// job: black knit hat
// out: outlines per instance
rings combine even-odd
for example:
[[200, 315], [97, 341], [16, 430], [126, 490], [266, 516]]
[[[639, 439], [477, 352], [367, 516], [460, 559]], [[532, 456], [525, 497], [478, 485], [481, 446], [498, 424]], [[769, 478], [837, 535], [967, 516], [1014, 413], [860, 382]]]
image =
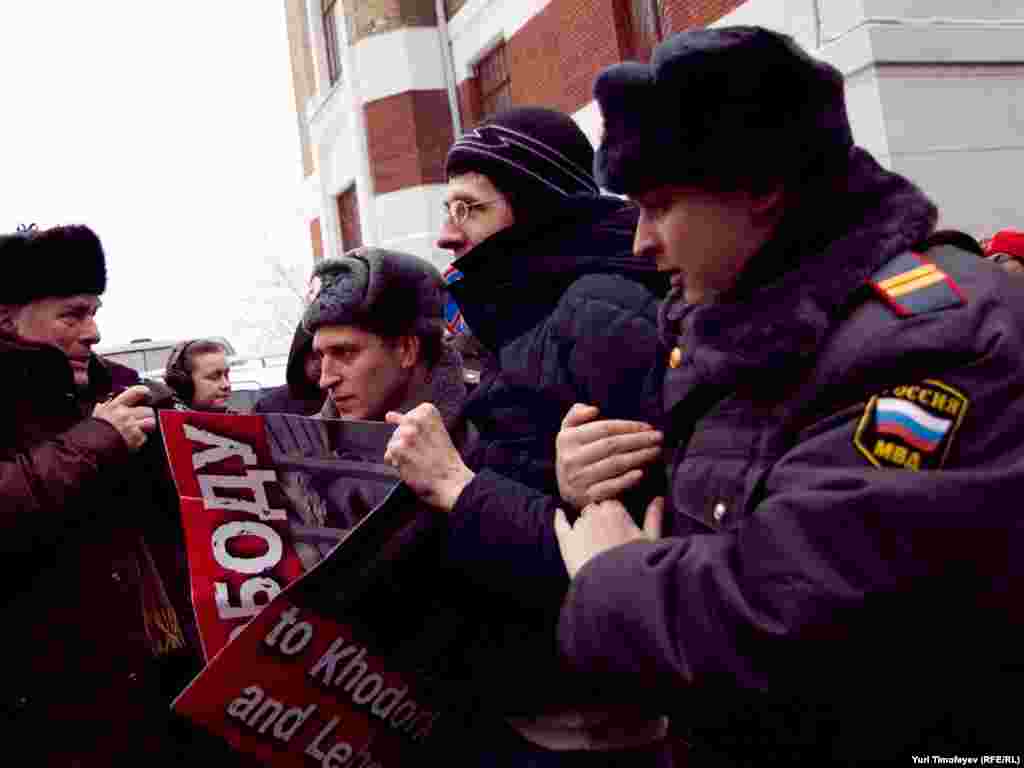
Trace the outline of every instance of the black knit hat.
[[687, 184], [709, 189], [764, 189], [778, 181], [824, 175], [846, 160], [853, 142], [845, 106], [842, 76], [835, 68], [808, 55], [790, 37], [758, 27], [723, 27], [689, 30], [670, 37], [655, 48], [650, 65], [630, 62], [605, 68], [595, 81], [594, 92], [604, 119], [604, 135], [595, 159], [595, 174], [602, 185], [616, 192], [633, 193], [666, 183]]
[[0, 235], [0, 258], [6, 267], [4, 280], [0, 282], [0, 304], [21, 305], [45, 297], [64, 297], [79, 294], [101, 295], [106, 289], [106, 272], [104, 251], [98, 238], [89, 227], [73, 225], [41, 230], [30, 229], [11, 234]]
[[407, 253], [370, 247], [351, 251], [340, 257], [323, 261], [314, 270], [313, 281], [315, 294], [303, 317], [303, 327], [311, 334], [324, 325], [354, 325], [386, 337], [413, 334], [441, 333], [444, 325], [441, 275], [428, 261]]
[[450, 149], [446, 161], [447, 178], [474, 171], [487, 176], [498, 189], [509, 198], [517, 216], [522, 216], [524, 207], [540, 210], [549, 209], [551, 205], [574, 195], [597, 195], [600, 191], [591, 173], [594, 155], [592, 145], [572, 118], [558, 111], [537, 107], [517, 107], [500, 112], [459, 138]]

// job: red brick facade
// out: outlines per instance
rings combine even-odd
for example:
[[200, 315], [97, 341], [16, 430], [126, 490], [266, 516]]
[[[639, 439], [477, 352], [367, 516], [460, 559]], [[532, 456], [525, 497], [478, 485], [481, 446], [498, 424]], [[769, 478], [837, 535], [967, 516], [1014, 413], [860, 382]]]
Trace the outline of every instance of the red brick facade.
[[[627, 0], [552, 0], [543, 10], [531, 19], [507, 42], [513, 103], [542, 105], [573, 114], [591, 101], [593, 80], [601, 68], [630, 57], [632, 44], [629, 38]], [[696, 26], [706, 26], [738, 7], [745, 0], [661, 0], [662, 28], [665, 35]], [[471, 78], [459, 84], [459, 98], [462, 120], [467, 128], [479, 119], [479, 105], [475, 92], [475, 81]]]
[[318, 217], [311, 220], [309, 224], [310, 230], [310, 234], [314, 263], [321, 261], [324, 256], [322, 239], [321, 234], [320, 220]]
[[744, 0], [662, 0], [663, 28], [666, 34], [670, 34], [690, 28], [704, 26], [714, 22], [743, 4]]
[[464, 129], [468, 129], [478, 122], [481, 114], [480, 94], [476, 78], [472, 77], [460, 82], [457, 88], [460, 114]]
[[444, 182], [444, 163], [447, 151], [454, 139], [447, 95], [442, 89], [405, 92], [365, 104], [369, 161], [373, 178], [374, 192], [378, 195], [418, 185]]

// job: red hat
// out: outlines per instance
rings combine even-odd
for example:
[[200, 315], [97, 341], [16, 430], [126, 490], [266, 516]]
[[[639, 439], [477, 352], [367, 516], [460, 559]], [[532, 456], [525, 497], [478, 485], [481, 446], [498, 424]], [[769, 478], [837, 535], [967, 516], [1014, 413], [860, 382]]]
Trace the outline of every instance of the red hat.
[[1013, 229], [1003, 229], [994, 234], [985, 247], [985, 257], [991, 257], [1001, 253], [1018, 260], [1024, 261], [1024, 231]]

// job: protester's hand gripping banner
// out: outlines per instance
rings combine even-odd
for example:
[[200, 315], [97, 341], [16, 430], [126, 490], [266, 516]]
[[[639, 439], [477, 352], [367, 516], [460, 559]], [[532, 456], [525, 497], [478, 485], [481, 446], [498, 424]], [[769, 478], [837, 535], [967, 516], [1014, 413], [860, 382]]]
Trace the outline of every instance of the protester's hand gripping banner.
[[381, 423], [330, 421], [283, 415], [247, 416], [170, 411], [161, 413], [161, 425], [181, 503], [197, 621], [209, 665], [174, 702], [175, 710], [245, 753], [274, 766], [390, 767], [419, 761], [440, 727], [438, 721], [459, 718], [473, 706], [454, 681], [467, 679], [455, 642], [464, 620], [445, 598], [437, 557], [440, 531], [436, 514], [421, 505], [382, 458], [393, 426]]

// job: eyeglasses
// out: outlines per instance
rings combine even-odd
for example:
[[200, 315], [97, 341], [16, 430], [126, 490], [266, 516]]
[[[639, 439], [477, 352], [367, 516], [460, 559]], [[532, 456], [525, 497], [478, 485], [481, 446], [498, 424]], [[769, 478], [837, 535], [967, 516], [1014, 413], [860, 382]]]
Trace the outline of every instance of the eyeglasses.
[[442, 208], [446, 214], [456, 226], [460, 226], [465, 223], [474, 209], [488, 206], [498, 202], [499, 198], [486, 201], [470, 203], [460, 199], [442, 202]]

